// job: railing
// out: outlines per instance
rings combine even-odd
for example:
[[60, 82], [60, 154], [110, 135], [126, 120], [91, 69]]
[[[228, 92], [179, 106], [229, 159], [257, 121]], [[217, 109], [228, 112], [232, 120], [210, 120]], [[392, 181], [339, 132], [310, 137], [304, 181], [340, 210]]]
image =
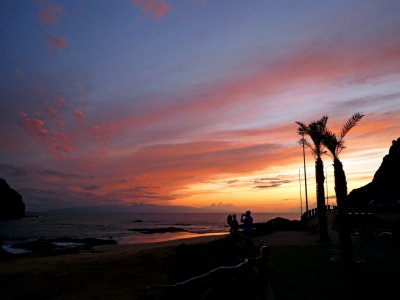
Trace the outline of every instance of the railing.
[[[304, 212], [302, 218], [310, 218], [314, 217], [318, 215], [318, 208], [313, 208], [315, 209], [309, 209], [308, 211]], [[337, 206], [331, 205], [326, 205], [326, 211], [335, 210], [337, 210]]]
[[164, 299], [172, 299], [176, 300], [181, 299], [200, 299], [204, 300], [217, 299], [236, 299], [240, 298], [247, 299], [266, 299], [267, 293], [267, 267], [268, 247], [264, 245], [260, 247], [258, 257], [246, 259], [238, 265], [232, 266], [224, 266], [216, 268], [202, 275], [171, 285], [163, 285], [150, 287], [146, 289], [143, 299], [147, 300]]
[[[331, 226], [333, 231], [339, 232], [341, 224], [345, 226], [351, 233], [359, 235], [360, 237], [369, 236], [369, 237], [379, 235], [383, 232], [392, 235], [396, 237], [400, 236], [400, 201], [396, 203], [385, 203], [371, 204], [365, 207], [357, 207], [347, 208], [345, 213], [342, 217], [338, 213], [337, 206], [326, 206], [327, 211], [333, 210], [336, 212], [332, 215], [331, 222], [332, 222]], [[316, 208], [303, 213], [302, 220], [308, 223], [309, 229], [318, 230], [318, 220], [314, 217], [318, 217], [318, 209]]]

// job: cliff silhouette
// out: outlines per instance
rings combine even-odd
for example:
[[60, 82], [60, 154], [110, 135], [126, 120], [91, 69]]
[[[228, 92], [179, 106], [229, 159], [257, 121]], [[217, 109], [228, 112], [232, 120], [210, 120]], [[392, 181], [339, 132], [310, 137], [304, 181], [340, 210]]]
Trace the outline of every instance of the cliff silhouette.
[[19, 218], [25, 216], [25, 205], [20, 194], [9, 186], [7, 182], [2, 178], [0, 178], [0, 218]]
[[396, 140], [393, 140], [388, 154], [384, 157], [380, 166], [376, 172], [371, 182], [361, 188], [355, 189], [348, 195], [348, 203], [349, 207], [361, 208], [362, 207], [374, 207], [378, 208], [385, 207], [400, 207], [400, 137]]

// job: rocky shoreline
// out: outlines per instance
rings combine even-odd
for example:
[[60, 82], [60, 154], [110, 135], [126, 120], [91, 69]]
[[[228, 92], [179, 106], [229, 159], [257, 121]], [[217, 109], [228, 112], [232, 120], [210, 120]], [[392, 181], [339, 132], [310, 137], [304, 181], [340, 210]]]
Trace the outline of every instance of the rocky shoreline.
[[110, 239], [82, 238], [84, 239], [70, 238], [60, 238], [56, 239], [40, 239], [32, 241], [20, 242], [2, 246], [2, 250], [0, 254], [0, 257], [16, 257], [39, 256], [46, 256], [59, 255], [83, 252], [86, 251], [94, 251], [94, 247], [102, 245], [113, 245], [117, 244], [117, 241]]
[[[67, 238], [45, 239], [41, 239], [30, 241], [21, 241], [3, 245], [0, 249], [0, 258], [14, 257], [45, 256], [59, 255], [83, 252], [88, 252], [95, 251], [94, 247], [102, 245], [113, 245], [118, 244], [116, 240], [110, 239], [86, 238]], [[289, 230], [293, 231], [301, 230], [305, 230], [304, 226], [300, 221], [287, 219], [278, 217], [263, 223], [257, 223], [253, 224], [253, 234], [255, 237], [270, 234], [276, 231], [284, 231]], [[184, 228], [178, 227], [162, 227], [160, 228], [132, 228], [128, 230], [131, 231], [149, 235], [163, 233], [188, 232]]]

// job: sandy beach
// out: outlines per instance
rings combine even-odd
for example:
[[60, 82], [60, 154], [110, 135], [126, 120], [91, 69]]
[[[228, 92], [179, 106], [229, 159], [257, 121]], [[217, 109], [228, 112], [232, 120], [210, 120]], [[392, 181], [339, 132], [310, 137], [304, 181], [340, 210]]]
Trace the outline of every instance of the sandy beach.
[[[0, 261], [0, 287], [3, 299], [139, 299], [146, 287], [171, 283], [171, 274], [176, 273], [174, 262], [176, 251], [183, 244], [195, 247], [203, 247], [226, 237], [223, 236], [207, 236], [203, 237], [149, 244], [131, 245], [116, 245], [98, 246], [91, 252], [55, 256], [8, 259]], [[267, 299], [398, 299], [400, 288], [397, 282], [400, 265], [399, 244], [395, 240], [382, 237], [372, 237], [368, 239], [353, 238], [354, 253], [361, 260], [347, 267], [335, 260], [340, 254], [336, 232], [331, 232], [331, 243], [319, 243], [317, 234], [307, 231], [281, 231], [256, 238], [265, 242], [269, 249], [268, 262], [268, 282], [264, 283], [269, 288]], [[186, 268], [190, 269], [193, 265], [187, 264]]]
[[184, 243], [189, 245], [205, 243], [224, 237], [220, 235], [183, 239], [157, 243], [97, 246], [94, 251], [55, 256], [15, 258], [0, 260], [0, 288], [2, 292], [1, 299], [130, 299], [142, 294], [144, 287], [168, 283], [168, 275], [170, 271], [170, 259], [173, 254], [173, 249]]

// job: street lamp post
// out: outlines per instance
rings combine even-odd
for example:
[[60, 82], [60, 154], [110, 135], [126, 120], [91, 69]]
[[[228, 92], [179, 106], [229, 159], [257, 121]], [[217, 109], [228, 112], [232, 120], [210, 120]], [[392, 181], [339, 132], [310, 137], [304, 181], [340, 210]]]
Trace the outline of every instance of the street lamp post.
[[302, 135], [302, 139], [303, 155], [304, 174], [305, 184], [305, 199], [306, 211], [307, 217], [309, 213], [308, 202], [307, 184], [306, 170], [305, 153], [305, 142], [304, 135]]
[[300, 217], [301, 219], [303, 214], [302, 203], [302, 196], [301, 181], [301, 171], [299, 168], [299, 179], [300, 195]]

